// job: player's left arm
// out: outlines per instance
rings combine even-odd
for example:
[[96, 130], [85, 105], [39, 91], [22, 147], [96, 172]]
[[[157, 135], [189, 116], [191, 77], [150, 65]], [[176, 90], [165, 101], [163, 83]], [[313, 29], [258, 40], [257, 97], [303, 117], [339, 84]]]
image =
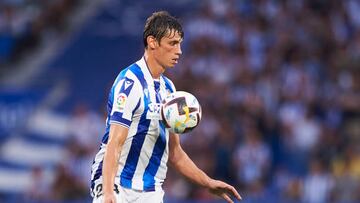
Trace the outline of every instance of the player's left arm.
[[171, 133], [169, 137], [169, 160], [176, 170], [189, 179], [193, 182], [197, 183], [201, 186], [208, 188], [210, 192], [223, 198], [229, 203], [233, 203], [229, 195], [231, 195], [241, 201], [241, 197], [234, 187], [224, 182], [217, 180], [212, 179], [201, 170], [195, 164], [189, 157], [181, 147], [180, 142], [179, 135]]

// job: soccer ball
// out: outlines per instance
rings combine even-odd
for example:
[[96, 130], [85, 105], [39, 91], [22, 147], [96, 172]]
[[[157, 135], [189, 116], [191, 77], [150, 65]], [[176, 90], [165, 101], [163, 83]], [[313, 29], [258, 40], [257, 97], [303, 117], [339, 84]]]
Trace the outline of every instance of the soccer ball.
[[184, 91], [178, 91], [168, 95], [164, 100], [161, 109], [161, 114], [162, 120], [166, 127], [170, 132], [180, 134], [189, 132], [195, 128], [199, 123], [201, 119], [202, 114], [200, 105], [196, 97], [189, 93]]

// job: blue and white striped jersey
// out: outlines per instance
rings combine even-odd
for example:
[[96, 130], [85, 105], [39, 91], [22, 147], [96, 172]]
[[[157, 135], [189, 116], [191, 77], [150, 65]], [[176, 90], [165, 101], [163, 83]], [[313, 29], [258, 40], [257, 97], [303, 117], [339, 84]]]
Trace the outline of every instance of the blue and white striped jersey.
[[127, 188], [146, 191], [153, 191], [161, 188], [161, 186], [166, 176], [167, 169], [169, 132], [160, 121], [160, 104], [162, 99], [168, 94], [176, 90], [173, 84], [166, 76], [161, 76], [159, 80], [154, 80], [151, 75], [144, 58], [138, 61], [122, 71], [115, 80], [110, 92], [108, 102], [108, 114], [106, 122], [106, 131], [103, 137], [100, 149], [96, 156], [92, 166], [91, 181], [91, 190], [97, 184], [102, 182], [102, 168], [104, 155], [108, 140], [110, 124], [119, 124], [129, 128], [128, 135], [123, 146], [118, 164], [118, 170], [115, 179], [115, 183]]

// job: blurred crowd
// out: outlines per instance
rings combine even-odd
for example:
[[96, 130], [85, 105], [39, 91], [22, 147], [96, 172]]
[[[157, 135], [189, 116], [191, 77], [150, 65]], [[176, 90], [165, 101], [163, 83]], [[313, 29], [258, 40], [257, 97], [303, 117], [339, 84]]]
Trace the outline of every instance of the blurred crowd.
[[[203, 108], [203, 119], [200, 126], [189, 136], [183, 135], [185, 148], [198, 164], [210, 174], [233, 183], [246, 198], [263, 198], [273, 195], [285, 201], [295, 201], [313, 203], [360, 201], [360, 51], [360, 2], [355, 0], [337, 1], [308, 0], [280, 1], [265, 0], [247, 1], [229, 1], [211, 0], [204, 4], [199, 13], [191, 14], [185, 18], [185, 51], [180, 65], [170, 73], [178, 89], [190, 91], [197, 96]], [[166, 186], [171, 192], [167, 194], [178, 195], [178, 187], [189, 188], [184, 181], [170, 175], [169, 179], [174, 179]], [[196, 188], [184, 193], [183, 197], [190, 196], [197, 199], [207, 198], [202, 189]]]
[[[197, 97], [203, 109], [203, 118], [200, 124], [193, 132], [181, 136], [184, 149], [199, 167], [203, 169], [211, 176], [234, 184], [245, 199], [257, 202], [286, 202], [321, 203], [338, 202], [360, 202], [360, 11], [360, 2], [356, 0], [237, 0], [224, 1], [218, 0], [202, 1], [198, 12], [188, 13], [181, 17], [185, 31], [183, 54], [179, 64], [167, 74], [174, 82], [178, 90], [189, 91]], [[73, 115], [72, 138], [68, 145], [68, 155], [57, 169], [57, 175], [52, 184], [36, 190], [34, 200], [53, 198], [60, 200], [89, 197], [88, 191], [92, 159], [98, 148], [104, 128], [104, 114], [92, 112], [82, 104], [75, 108]], [[34, 41], [40, 30], [48, 26], [58, 29], [62, 24], [58, 17], [76, 1], [68, 0], [30, 1], [29, 5], [6, 4], [0, 7], [0, 41], [15, 39], [15, 44], [23, 46]], [[208, 192], [190, 183], [170, 169], [164, 186], [166, 199], [188, 199], [205, 200], [213, 198]], [[34, 168], [34, 178], [39, 181], [42, 169]], [[38, 9], [37, 15], [27, 16], [27, 9]], [[39, 9], [54, 4], [62, 6], [54, 6], [53, 10]], [[4, 53], [0, 53], [0, 63], [4, 61]], [[97, 141], [87, 137], [98, 137]]]
[[0, 67], [7, 64], [17, 62], [23, 54], [37, 47], [42, 41], [50, 38], [53, 39], [55, 35], [66, 31], [67, 18], [72, 9], [76, 6], [79, 0], [0, 0]]
[[66, 126], [69, 136], [65, 144], [65, 149], [59, 163], [51, 168], [53, 172], [50, 179], [45, 176], [47, 176], [47, 172], [45, 168], [40, 166], [36, 166], [32, 169], [31, 180], [32, 183], [28, 190], [22, 198], [15, 197], [14, 200], [22, 202], [70, 202], [74, 201], [81, 202], [90, 202], [90, 191], [89, 187], [90, 181], [91, 168], [94, 157], [98, 150], [105, 127], [104, 120], [104, 116], [95, 111], [91, 110], [86, 103], [79, 102], [73, 109]]

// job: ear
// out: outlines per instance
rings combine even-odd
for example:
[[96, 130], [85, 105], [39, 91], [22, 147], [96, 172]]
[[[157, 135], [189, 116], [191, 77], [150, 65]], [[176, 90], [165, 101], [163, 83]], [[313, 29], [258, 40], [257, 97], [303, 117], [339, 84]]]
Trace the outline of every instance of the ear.
[[157, 43], [156, 39], [152, 36], [148, 36], [147, 39], [148, 47], [151, 49], [155, 49], [157, 45]]

